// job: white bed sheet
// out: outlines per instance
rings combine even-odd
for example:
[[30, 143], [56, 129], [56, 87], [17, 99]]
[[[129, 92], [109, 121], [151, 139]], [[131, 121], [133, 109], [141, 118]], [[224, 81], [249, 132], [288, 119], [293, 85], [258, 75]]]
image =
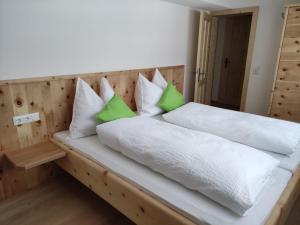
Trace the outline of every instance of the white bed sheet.
[[265, 151], [264, 152], [272, 156], [280, 161], [280, 163], [279, 167], [280, 167], [289, 171], [293, 173], [297, 170], [298, 166], [300, 166], [300, 150], [298, 150], [296, 151], [290, 155], [284, 155], [271, 152]]
[[70, 139], [68, 130], [54, 134], [54, 138], [70, 146], [75, 150], [83, 154], [87, 157], [97, 162], [108, 169], [113, 171], [122, 177], [134, 183], [149, 193], [175, 209], [180, 211], [186, 216], [196, 223], [205, 223], [213, 225], [261, 225], [265, 222], [292, 175], [289, 171], [279, 168], [276, 169], [270, 181], [262, 191], [255, 206], [251, 208], [246, 217], [240, 217], [223, 207], [202, 195], [198, 192], [190, 190], [175, 182], [155, 172], [100, 143], [100, 141], [96, 135], [78, 139]]

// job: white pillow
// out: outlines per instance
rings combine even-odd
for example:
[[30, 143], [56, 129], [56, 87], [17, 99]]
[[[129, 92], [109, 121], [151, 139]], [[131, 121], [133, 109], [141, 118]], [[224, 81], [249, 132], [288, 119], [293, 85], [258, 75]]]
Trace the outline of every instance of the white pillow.
[[161, 74], [159, 70], [157, 69], [156, 68], [155, 73], [152, 79], [152, 82], [158, 86], [162, 89], [164, 90], [167, 86], [168, 83], [167, 82]]
[[76, 91], [73, 106], [73, 110], [72, 121], [69, 128], [71, 138], [78, 138], [96, 134], [96, 127], [99, 123], [96, 119], [96, 114], [101, 111], [104, 106], [104, 102], [103, 101], [88, 84], [79, 78], [78, 78], [76, 87]]
[[100, 79], [100, 95], [104, 101], [105, 103], [105, 104], [109, 102], [114, 95], [115, 94], [113, 89], [110, 85], [107, 79], [103, 77], [103, 78]]
[[146, 79], [142, 74], [139, 74], [135, 89], [135, 100], [137, 108], [137, 111], [138, 115], [145, 116], [152, 116], [160, 114], [164, 111], [159, 107], [157, 105], [163, 93], [163, 89], [160, 88], [160, 87]]

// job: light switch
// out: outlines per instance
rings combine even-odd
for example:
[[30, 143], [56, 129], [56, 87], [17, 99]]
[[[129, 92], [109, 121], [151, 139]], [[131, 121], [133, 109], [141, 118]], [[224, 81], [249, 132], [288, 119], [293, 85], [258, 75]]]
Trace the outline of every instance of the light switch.
[[259, 75], [260, 73], [260, 66], [256, 66], [255, 68], [254, 66], [253, 73], [251, 74], [255, 75]]
[[13, 122], [15, 126], [21, 125], [24, 124], [33, 122], [41, 120], [40, 119], [40, 117], [38, 111], [37, 113], [27, 114], [19, 116], [17, 116], [13, 117]]

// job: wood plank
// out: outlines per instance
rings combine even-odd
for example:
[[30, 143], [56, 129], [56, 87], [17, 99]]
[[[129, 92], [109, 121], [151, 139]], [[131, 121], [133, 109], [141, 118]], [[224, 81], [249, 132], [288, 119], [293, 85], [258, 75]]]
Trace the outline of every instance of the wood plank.
[[300, 61], [281, 61], [279, 64], [278, 71], [278, 75], [277, 80], [282, 81], [300, 82]]
[[295, 38], [300, 36], [300, 24], [287, 24], [286, 27], [284, 36], [288, 38]]
[[58, 147], [52, 143], [50, 142], [44, 142], [46, 143], [42, 143], [20, 150], [22, 151], [10, 151], [5, 153], [6, 156], [11, 163], [16, 167], [28, 170], [32, 168], [55, 160], [63, 157], [67, 154]]
[[300, 7], [291, 7], [290, 9], [289, 7], [289, 12], [287, 22], [287, 24], [300, 24]]
[[276, 81], [274, 90], [277, 92], [279, 91], [282, 92], [288, 92], [296, 94], [299, 92], [300, 92], [300, 81], [296, 82], [292, 81], [279, 80], [277, 81]]
[[298, 37], [285, 37], [283, 40], [283, 45], [281, 51], [281, 55], [280, 60], [300, 60], [300, 36], [296, 36]]

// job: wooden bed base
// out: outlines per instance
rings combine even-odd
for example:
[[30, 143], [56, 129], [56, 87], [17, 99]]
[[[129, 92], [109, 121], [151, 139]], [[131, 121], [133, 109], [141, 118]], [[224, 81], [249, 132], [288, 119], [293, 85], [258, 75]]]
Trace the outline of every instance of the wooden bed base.
[[[157, 225], [161, 224], [166, 225], [197, 225], [192, 221], [144, 191], [133, 184], [123, 179], [113, 172], [106, 169], [97, 163], [82, 155], [66, 145], [52, 138], [51, 141], [56, 144], [61, 148], [66, 151], [67, 156], [56, 161], [57, 165], [70, 174], [126, 216], [138, 225]], [[300, 192], [300, 166], [292, 177], [273, 210], [265, 225], [283, 225], [285, 222]], [[205, 224], [196, 224], [198, 225], [203, 225]]]

